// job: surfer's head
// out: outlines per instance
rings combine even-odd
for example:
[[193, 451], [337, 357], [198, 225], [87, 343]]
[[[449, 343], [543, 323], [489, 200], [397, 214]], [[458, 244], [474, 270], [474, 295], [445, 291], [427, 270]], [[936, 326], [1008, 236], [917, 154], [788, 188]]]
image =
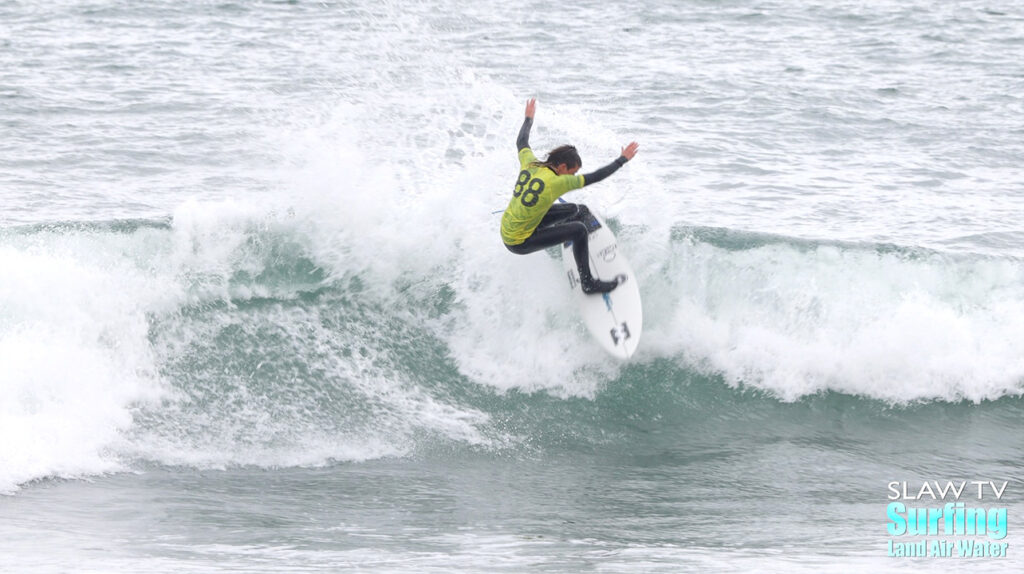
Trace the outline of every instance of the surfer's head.
[[562, 145], [550, 151], [547, 158], [542, 164], [550, 169], [559, 175], [574, 174], [580, 169], [582, 162], [577, 150], [573, 145]]

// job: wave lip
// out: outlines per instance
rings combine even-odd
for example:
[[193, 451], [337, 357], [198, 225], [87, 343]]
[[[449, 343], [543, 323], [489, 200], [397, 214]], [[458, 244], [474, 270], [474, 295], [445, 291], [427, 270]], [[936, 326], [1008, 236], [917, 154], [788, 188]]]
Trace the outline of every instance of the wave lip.
[[789, 401], [825, 390], [896, 402], [986, 400], [1024, 393], [1024, 326], [1017, 319], [1024, 311], [1024, 264], [1012, 258], [944, 253], [886, 245], [817, 242], [696, 228], [676, 235], [671, 256], [672, 274], [666, 279], [651, 278], [652, 289], [673, 300], [671, 318], [657, 321], [656, 353], [680, 357], [724, 376], [729, 383], [751, 385]]

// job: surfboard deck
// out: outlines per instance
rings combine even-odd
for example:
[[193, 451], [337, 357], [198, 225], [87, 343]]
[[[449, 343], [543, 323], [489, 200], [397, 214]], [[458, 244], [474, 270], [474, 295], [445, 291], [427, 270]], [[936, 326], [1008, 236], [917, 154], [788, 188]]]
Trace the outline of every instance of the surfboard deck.
[[578, 303], [584, 323], [597, 342], [612, 355], [625, 360], [633, 355], [639, 343], [643, 325], [642, 307], [639, 286], [632, 268], [619, 246], [616, 238], [604, 221], [591, 212], [586, 222], [590, 230], [589, 239], [589, 249], [591, 272], [597, 279], [610, 280], [617, 276], [625, 276], [625, 281], [609, 294], [587, 294], [582, 291], [578, 272], [572, 252], [572, 242], [562, 244], [562, 257], [569, 284]]

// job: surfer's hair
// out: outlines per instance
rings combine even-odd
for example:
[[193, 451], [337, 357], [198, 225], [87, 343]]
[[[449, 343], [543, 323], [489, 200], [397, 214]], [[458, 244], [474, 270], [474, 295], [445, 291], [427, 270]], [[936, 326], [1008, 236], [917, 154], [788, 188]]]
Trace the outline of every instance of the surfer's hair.
[[572, 145], [562, 145], [550, 151], [547, 158], [544, 162], [537, 162], [536, 165], [546, 167], [554, 171], [557, 166], [564, 164], [570, 169], [576, 168], [582, 166], [582, 161], [576, 148]]

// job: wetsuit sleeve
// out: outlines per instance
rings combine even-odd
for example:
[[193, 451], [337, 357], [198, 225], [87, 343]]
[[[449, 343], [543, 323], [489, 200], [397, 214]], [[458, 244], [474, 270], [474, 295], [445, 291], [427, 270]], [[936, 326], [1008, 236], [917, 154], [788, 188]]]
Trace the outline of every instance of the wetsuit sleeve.
[[533, 121], [532, 117], [526, 117], [517, 137], [517, 149], [521, 150], [525, 148], [529, 148], [529, 136]]
[[591, 173], [582, 175], [584, 186], [593, 184], [603, 180], [615, 172], [628, 161], [624, 156], [620, 156], [607, 165]]

